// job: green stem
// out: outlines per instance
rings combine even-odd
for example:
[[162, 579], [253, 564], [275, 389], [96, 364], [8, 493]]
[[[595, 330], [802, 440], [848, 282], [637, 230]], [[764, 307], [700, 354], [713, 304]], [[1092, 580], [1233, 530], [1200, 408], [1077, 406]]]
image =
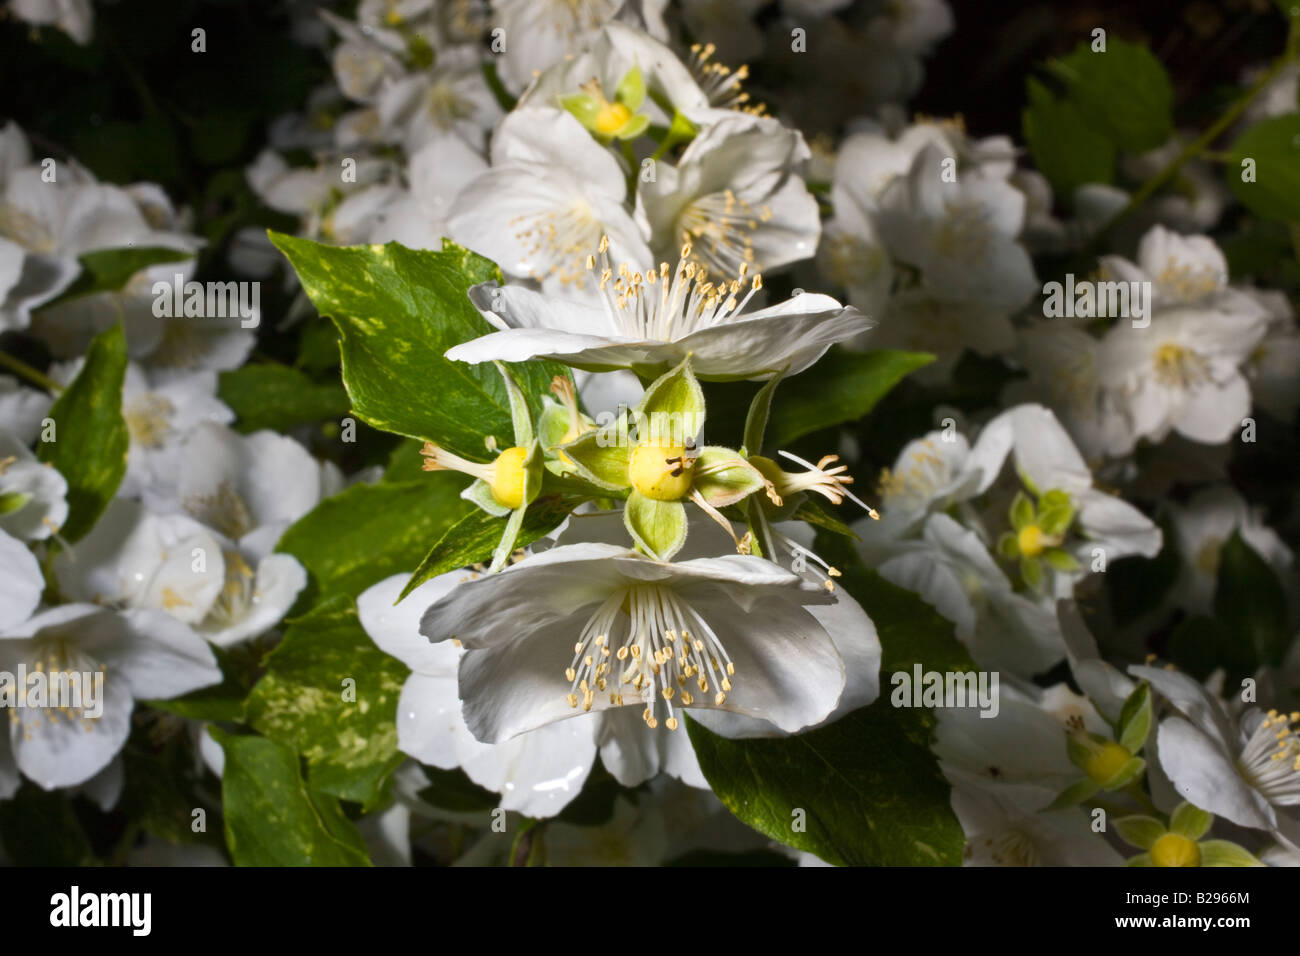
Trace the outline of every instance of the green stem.
[[1300, 46], [1300, 18], [1293, 18], [1285, 52], [1270, 67], [1263, 75], [1198, 138], [1183, 148], [1173, 160], [1141, 186], [1123, 207], [1108, 220], [1094, 238], [1094, 245], [1100, 242], [1115, 226], [1167, 184], [1187, 162], [1199, 156], [1229, 128], [1235, 123], [1254, 100], [1294, 59]]
[[61, 393], [62, 387], [47, 376], [13, 356], [0, 350], [0, 364], [36, 385], [56, 396]]

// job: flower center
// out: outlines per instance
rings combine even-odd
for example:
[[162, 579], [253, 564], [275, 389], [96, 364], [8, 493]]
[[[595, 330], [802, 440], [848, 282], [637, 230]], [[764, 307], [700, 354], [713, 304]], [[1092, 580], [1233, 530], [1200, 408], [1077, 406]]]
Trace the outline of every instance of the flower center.
[[1208, 379], [1208, 364], [1198, 353], [1177, 343], [1164, 343], [1156, 349], [1153, 359], [1155, 379], [1165, 386], [1186, 389], [1200, 384]]
[[171, 433], [170, 418], [175, 410], [171, 402], [164, 397], [151, 391], [137, 397], [124, 408], [124, 416], [131, 440], [137, 445], [148, 448], [160, 448]]
[[1043, 533], [1039, 527], [1031, 524], [1024, 527], [1017, 533], [1017, 543], [1020, 551], [1024, 556], [1032, 558], [1037, 557], [1043, 552], [1045, 546]]
[[1200, 865], [1200, 850], [1197, 844], [1187, 837], [1174, 833], [1166, 833], [1155, 841], [1150, 851], [1153, 864], [1158, 867], [1196, 867]]
[[567, 699], [570, 706], [591, 710], [597, 693], [608, 693], [610, 706], [622, 706], [638, 699], [646, 705], [642, 718], [652, 730], [658, 723], [655, 712], [661, 701], [667, 713], [666, 726], [672, 731], [679, 725], [673, 710], [674, 698], [684, 708], [696, 703], [691, 685], [701, 694], [714, 693], [713, 704], [721, 707], [732, 688], [729, 678], [735, 674], [734, 665], [709, 624], [669, 588], [652, 584], [637, 584], [614, 592], [591, 617], [574, 647], [574, 658], [564, 674], [571, 686]]
[[1286, 715], [1271, 709], [1248, 740], [1238, 761], [1238, 768], [1245, 779], [1271, 803], [1279, 805], [1300, 805], [1300, 740], [1294, 732], [1294, 727], [1300, 723], [1300, 711]]
[[1093, 750], [1084, 761], [1083, 768], [1086, 774], [1096, 783], [1103, 784], [1115, 776], [1131, 758], [1132, 754], [1123, 746], [1115, 742], [1107, 742]]
[[689, 493], [693, 477], [693, 464], [687, 457], [685, 447], [680, 445], [644, 444], [635, 447], [630, 457], [629, 468], [629, 481], [636, 490], [647, 497], [661, 501], [673, 501], [681, 499]]
[[623, 103], [605, 101], [598, 113], [595, 122], [595, 131], [602, 136], [612, 136], [621, 129], [631, 118], [634, 113]]
[[526, 463], [529, 454], [528, 449], [517, 446], [504, 450], [494, 462], [489, 486], [493, 497], [498, 503], [513, 510], [518, 508], [524, 504]]

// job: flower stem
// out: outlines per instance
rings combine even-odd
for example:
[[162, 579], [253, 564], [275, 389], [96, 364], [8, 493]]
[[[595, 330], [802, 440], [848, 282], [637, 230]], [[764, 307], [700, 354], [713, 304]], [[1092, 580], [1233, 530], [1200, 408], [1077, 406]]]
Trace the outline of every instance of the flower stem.
[[43, 373], [38, 371], [19, 359], [5, 352], [0, 351], [0, 366], [5, 367], [43, 389], [56, 396], [62, 391], [62, 387]]

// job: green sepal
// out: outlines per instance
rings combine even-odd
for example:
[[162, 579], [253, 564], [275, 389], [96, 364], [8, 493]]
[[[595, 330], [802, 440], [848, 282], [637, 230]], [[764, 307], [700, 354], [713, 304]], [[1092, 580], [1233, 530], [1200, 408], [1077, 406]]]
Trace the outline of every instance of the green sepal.
[[1068, 493], [1055, 488], [1043, 495], [1038, 504], [1038, 524], [1044, 535], [1055, 536], [1064, 535], [1074, 521], [1075, 511], [1073, 503]]
[[1081, 566], [1075, 557], [1065, 550], [1058, 548], [1052, 548], [1045, 551], [1042, 556], [1044, 562], [1053, 569], [1062, 573], [1072, 573], [1080, 570]]
[[768, 420], [770, 416], [771, 404], [774, 393], [785, 373], [784, 369], [774, 375], [755, 393], [746, 416], [741, 452], [746, 456], [761, 453]]
[[765, 487], [765, 479], [756, 467], [743, 459], [734, 450], [720, 446], [705, 446], [700, 451], [693, 468], [694, 476], [691, 489], [699, 492], [708, 504], [718, 508], [734, 504]]
[[1087, 777], [1069, 786], [1050, 804], [1044, 810], [1053, 810], [1076, 806], [1084, 800], [1092, 796], [1101, 789], [1099, 785]]
[[504, 381], [509, 401], [515, 443], [516, 447], [527, 447], [534, 442], [534, 433], [531, 415], [524, 395], [514, 378], [501, 362], [495, 361], [493, 363], [501, 374]]
[[621, 79], [615, 91], [615, 101], [625, 106], [635, 113], [640, 109], [646, 97], [646, 89], [643, 75], [639, 65], [634, 65]]
[[[702, 431], [705, 418], [705, 402], [703, 392], [692, 370], [689, 355], [681, 363], [658, 378], [648, 387], [635, 411], [638, 443], [645, 443], [657, 435], [662, 444], [664, 438], [675, 434], [674, 420], [680, 422], [681, 438], [686, 439], [698, 436]], [[660, 415], [677, 418], [658, 419]], [[665, 427], [669, 430], [669, 435], [664, 434]]]
[[629, 468], [632, 447], [624, 432], [612, 432], [607, 428], [586, 433], [573, 441], [558, 447], [556, 453], [562, 453], [571, 461], [571, 470], [584, 480], [603, 490], [620, 491], [630, 487]]
[[1172, 812], [1169, 831], [1197, 842], [1208, 832], [1214, 821], [1213, 815], [1188, 802], [1183, 802]]
[[8, 515], [18, 511], [32, 499], [33, 495], [29, 492], [11, 491], [0, 493], [0, 516]]
[[1146, 771], [1146, 761], [1141, 757], [1132, 757], [1112, 777], [1101, 785], [1102, 789], [1110, 791], [1121, 789], [1140, 777]]
[[1023, 491], [1019, 491], [1015, 496], [1009, 509], [1009, 519], [1012, 526], [1017, 532], [1035, 523], [1035, 510], [1032, 500]]
[[1036, 591], [1041, 589], [1043, 582], [1043, 574], [1042, 567], [1037, 560], [1022, 555], [1019, 562], [1020, 576], [1029, 587]]
[[1125, 701], [1117, 721], [1117, 741], [1131, 753], [1137, 754], [1145, 744], [1150, 730], [1153, 717], [1152, 697], [1149, 685], [1143, 681], [1134, 690]]
[[593, 96], [583, 93], [559, 96], [559, 101], [562, 107], [570, 113], [588, 130], [594, 130], [598, 115], [602, 107]]
[[1020, 551], [1017, 536], [1015, 533], [1009, 531], [1003, 533], [999, 538], [996, 545], [996, 549], [998, 554], [1005, 559], [1010, 560], [1017, 560], [1020, 556]]
[[461, 492], [460, 497], [465, 500], [471, 502], [489, 514], [498, 517], [502, 517], [510, 513], [511, 509], [499, 503], [492, 494], [489, 485], [481, 479], [477, 479]]
[[687, 519], [685, 507], [681, 501], [659, 501], [634, 490], [628, 497], [624, 511], [625, 526], [636, 543], [646, 554], [667, 562], [677, 553], [685, 542], [687, 531]]
[[1201, 855], [1201, 867], [1254, 867], [1265, 866], [1265, 864], [1239, 845], [1226, 840], [1208, 840], [1198, 844]]
[[1168, 831], [1160, 820], [1147, 815], [1134, 815], [1115, 818], [1112, 822], [1118, 836], [1128, 844], [1142, 850], [1150, 850], [1156, 841]]

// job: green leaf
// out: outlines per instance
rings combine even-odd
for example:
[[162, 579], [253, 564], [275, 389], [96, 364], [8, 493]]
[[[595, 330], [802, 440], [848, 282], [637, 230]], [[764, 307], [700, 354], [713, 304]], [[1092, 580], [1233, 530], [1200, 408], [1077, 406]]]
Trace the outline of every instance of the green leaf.
[[320, 596], [343, 594], [355, 597], [382, 578], [412, 569], [453, 524], [472, 511], [474, 507], [459, 496], [466, 483], [464, 476], [451, 472], [424, 473], [418, 480], [354, 485], [327, 499], [285, 531], [275, 550], [294, 555], [310, 573]]
[[1149, 850], [1154, 843], [1167, 832], [1165, 825], [1157, 818], [1141, 815], [1134, 815], [1116, 818], [1112, 822], [1119, 837], [1130, 845], [1142, 850]]
[[1029, 104], [1021, 113], [1022, 132], [1035, 166], [1069, 205], [1077, 188], [1090, 183], [1113, 184], [1115, 177], [1117, 149], [1114, 143], [1088, 123], [1076, 105], [1067, 99], [1058, 99], [1039, 81], [1031, 77], [1026, 80]]
[[[810, 370], [783, 381], [781, 401], [772, 408], [768, 423], [765, 444], [767, 448], [785, 448], [802, 436], [842, 423], [856, 420], [868, 414], [880, 399], [909, 374], [933, 361], [933, 355], [893, 350], [879, 350], [863, 353], [841, 350], [831, 351]], [[746, 445], [749, 453], [758, 453], [762, 449]]]
[[[744, 822], [782, 843], [812, 852], [834, 864], [959, 865], [965, 838], [949, 805], [949, 789], [929, 748], [936, 720], [929, 709], [892, 708], [886, 696], [819, 730], [791, 737], [726, 741], [687, 721], [700, 765], [719, 798]], [[839, 582], [871, 615], [882, 645], [881, 686], [888, 687], [890, 672], [909, 671], [919, 662], [925, 670], [966, 671], [975, 666], [953, 634], [953, 626], [912, 593], [891, 584], [853, 558], [851, 546], [841, 539], [818, 536], [817, 551], [844, 569]], [[806, 832], [791, 829], [797, 807], [806, 811]]]
[[[81, 254], [78, 259], [83, 271], [58, 297], [41, 307], [46, 308], [73, 299], [93, 294], [120, 290], [134, 276], [143, 269], [162, 263], [180, 262], [194, 258], [192, 252], [165, 247], [124, 247], [96, 250]], [[170, 279], [164, 281], [171, 296], [172, 283]]]
[[1138, 685], [1125, 701], [1117, 721], [1117, 742], [1131, 753], [1136, 754], [1142, 749], [1146, 742], [1153, 719], [1153, 706], [1150, 686], [1144, 681]]
[[1213, 815], [1187, 802], [1183, 802], [1172, 813], [1169, 830], [1194, 841], [1199, 841], [1209, 830], [1214, 820]]
[[[340, 331], [344, 383], [356, 415], [378, 429], [434, 442], [468, 459], [485, 459], [485, 436], [494, 436], [502, 449], [514, 445], [509, 399], [500, 374], [491, 364], [475, 365], [447, 360], [443, 353], [452, 346], [495, 331], [466, 297], [470, 286], [501, 277], [493, 263], [448, 241], [439, 252], [410, 250], [395, 242], [382, 245], [335, 247], [272, 232], [271, 239], [289, 259], [318, 311], [333, 318]], [[508, 365], [535, 416], [541, 413], [541, 398], [556, 375], [568, 375], [567, 369], [548, 361]]]
[[[1250, 211], [1265, 219], [1300, 221], [1300, 113], [1293, 112], [1262, 121], [1249, 128], [1235, 141], [1230, 150], [1232, 159], [1226, 168], [1228, 184], [1235, 195]], [[1253, 160], [1254, 181], [1242, 181], [1246, 171], [1242, 164], [1247, 160]]]
[[310, 791], [300, 773], [298, 756], [288, 747], [259, 736], [236, 736], [212, 727], [211, 734], [223, 748], [225, 756], [222, 796], [227, 846], [237, 866], [369, 866], [366, 850], [354, 826], [343, 817], [334, 798]]
[[1273, 568], [1244, 541], [1239, 532], [1234, 532], [1220, 552], [1214, 603], [1215, 618], [1231, 637], [1222, 661], [1232, 679], [1252, 674], [1261, 666], [1279, 666], [1288, 648], [1292, 634], [1288, 626], [1285, 593]]
[[1068, 100], [1076, 106], [1088, 127], [1103, 134], [1120, 149], [1137, 154], [1164, 145], [1173, 132], [1173, 88], [1164, 65], [1143, 45], [1128, 42], [1118, 37], [1108, 36], [1105, 52], [1093, 52], [1088, 43], [1081, 43], [1068, 57], [1049, 63], [1050, 72], [1065, 83]]
[[[399, 596], [399, 601], [425, 582], [441, 574], [481, 563], [490, 559], [506, 531], [508, 518], [495, 517], [475, 509], [451, 526], [426, 555]], [[525, 547], [550, 532], [561, 523], [578, 503], [573, 499], [547, 496], [539, 498], [528, 507], [514, 546]]]
[[964, 839], [948, 804], [949, 789], [928, 750], [930, 727], [881, 701], [846, 716], [826, 727], [792, 737], [731, 740], [715, 735], [688, 718], [687, 725], [701, 768], [715, 793], [735, 816], [766, 836], [837, 865], [960, 865]]
[[667, 562], [684, 544], [687, 532], [687, 520], [685, 506], [681, 501], [659, 501], [634, 490], [628, 497], [624, 511], [624, 524], [634, 540], [647, 554]]
[[1200, 866], [1205, 867], [1256, 867], [1265, 865], [1247, 850], [1227, 840], [1208, 840], [1198, 844], [1201, 855]]
[[409, 669], [380, 650], [362, 629], [352, 599], [338, 595], [291, 623], [281, 643], [267, 656], [266, 671], [247, 698], [248, 722], [266, 737], [293, 748], [308, 759], [312, 788], [371, 807], [378, 802], [385, 779], [404, 759], [397, 749], [396, 705]]
[[54, 466], [67, 480], [69, 515], [61, 530], [62, 537], [69, 542], [75, 542], [91, 529], [115, 493], [126, 471], [129, 437], [121, 400], [127, 359], [125, 335], [120, 324], [116, 324], [95, 337], [90, 345], [81, 371], [54, 403], [47, 416], [55, 422], [55, 440], [41, 443], [36, 450], [39, 459]]
[[302, 372], [285, 365], [266, 363], [247, 365], [236, 370], [221, 372], [219, 378], [219, 396], [236, 414], [238, 431], [245, 432], [267, 429], [285, 431], [298, 424], [338, 419], [347, 414], [350, 406], [348, 395], [338, 383], [317, 384]]

